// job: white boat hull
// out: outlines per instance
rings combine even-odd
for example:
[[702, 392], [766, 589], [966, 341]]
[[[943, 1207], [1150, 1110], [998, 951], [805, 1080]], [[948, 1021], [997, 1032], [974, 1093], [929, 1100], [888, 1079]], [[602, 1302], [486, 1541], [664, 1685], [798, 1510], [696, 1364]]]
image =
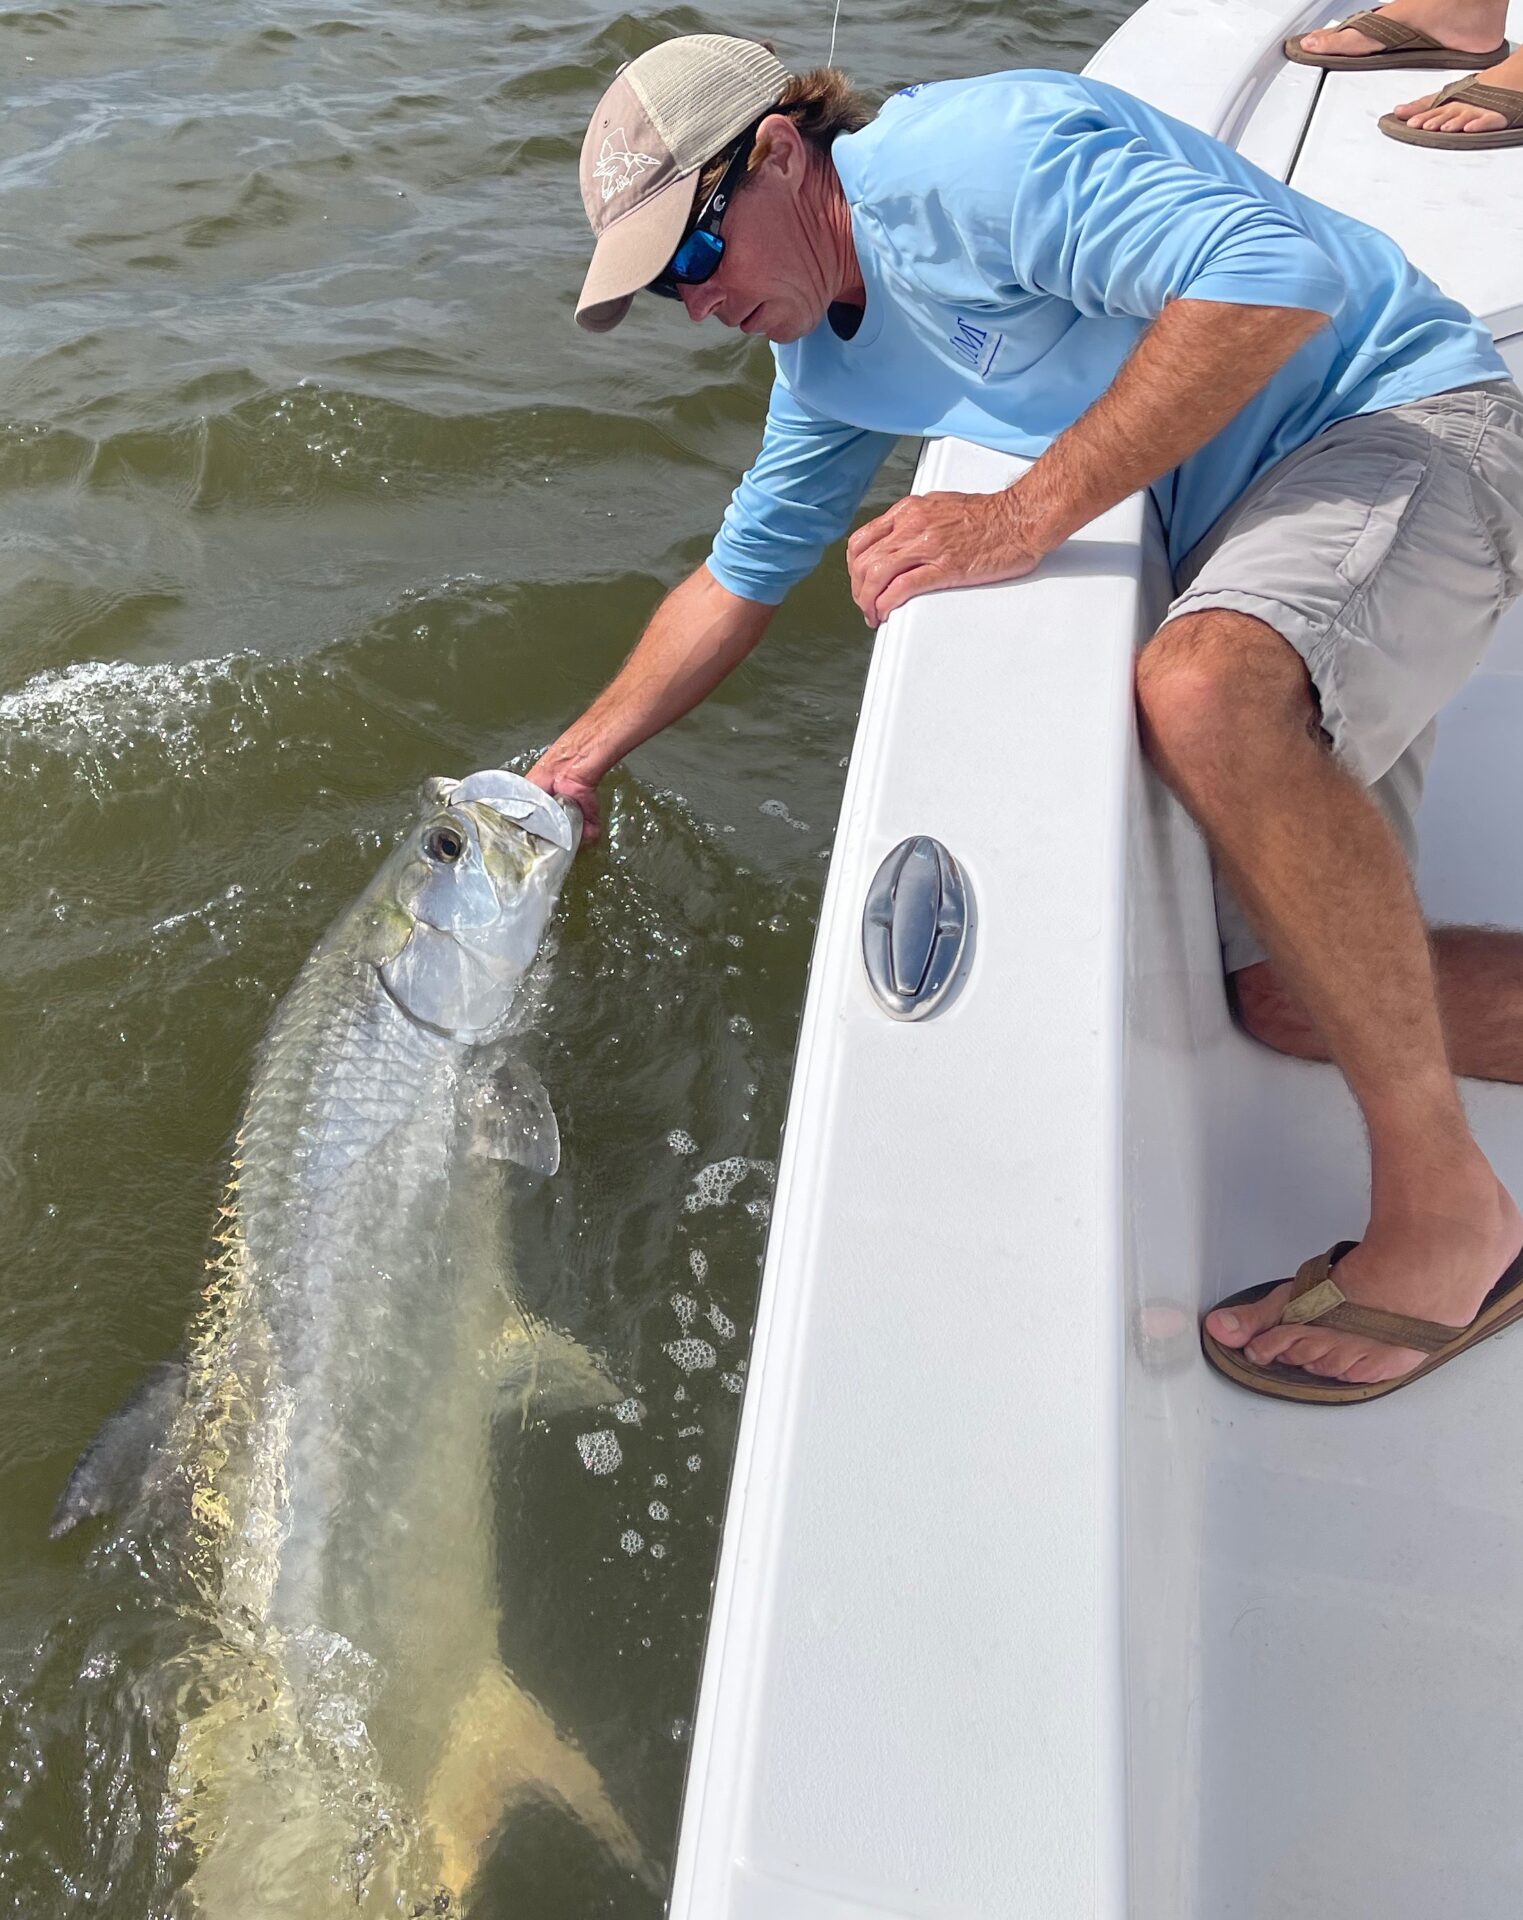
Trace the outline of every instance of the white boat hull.
[[[1366, 1165], [1359, 1119], [1336, 1073], [1272, 1056], [1228, 1020], [1203, 844], [1139, 758], [1130, 701], [1131, 663], [1169, 591], [1155, 516], [1138, 496], [1086, 529], [1025, 582], [912, 601], [878, 636], [825, 897], [801, 1036], [701, 1692], [671, 1912], [674, 1920], [883, 1920], [883, 1916], [1136, 1920], [1477, 1920], [1514, 1911], [1523, 1870], [1518, 1603], [1523, 1573], [1523, 1342], [1503, 1337], [1409, 1392], [1351, 1410], [1256, 1401], [1205, 1370], [1196, 1316], [1221, 1293], [1280, 1272], [1363, 1223]], [[1389, 227], [1427, 271], [1488, 318], [1523, 377], [1523, 156], [1433, 155], [1382, 140], [1372, 122], [1410, 75], [1339, 76], [1336, 89], [1278, 56], [1279, 39], [1328, 13], [1275, 0], [1150, 0], [1098, 57], [1093, 70], [1226, 138], [1300, 188]], [[1523, 794], [1523, 612], [1515, 611], [1481, 673], [1445, 715], [1423, 815], [1422, 893], [1434, 918], [1523, 925], [1516, 830]], [[935, 834], [961, 862], [978, 905], [971, 969], [956, 1000], [918, 1026], [891, 1021], [872, 998], [861, 963], [860, 915], [875, 868], [898, 840]], [[1523, 1092], [1474, 1085], [1470, 1111], [1499, 1171], [1523, 1194]], [[1007, 485], [1019, 463], [954, 441], [927, 447], [918, 489]]]

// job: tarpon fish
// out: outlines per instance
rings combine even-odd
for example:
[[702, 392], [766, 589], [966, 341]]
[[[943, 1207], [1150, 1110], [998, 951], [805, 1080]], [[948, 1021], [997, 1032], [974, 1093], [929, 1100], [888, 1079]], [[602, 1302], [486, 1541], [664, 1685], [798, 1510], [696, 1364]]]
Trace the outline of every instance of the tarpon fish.
[[109, 1511], [185, 1584], [196, 1626], [172, 1688], [176, 1734], [167, 1822], [195, 1862], [174, 1910], [258, 1920], [372, 1911], [454, 1913], [514, 1796], [539, 1791], [561, 1800], [626, 1868], [645, 1876], [640, 1848], [592, 1766], [503, 1667], [494, 1599], [488, 1429], [507, 1401], [522, 1413], [620, 1397], [586, 1350], [525, 1316], [512, 1292], [501, 1228], [505, 1159], [547, 1175], [559, 1164], [559, 1129], [543, 1087], [515, 1049], [535, 1006], [536, 958], [580, 835], [580, 816], [516, 774], [495, 770], [425, 786], [423, 816], [313, 953], [274, 1015], [242, 1114], [206, 1288], [184, 1361], [161, 1370], [83, 1456], [57, 1508], [53, 1533]]

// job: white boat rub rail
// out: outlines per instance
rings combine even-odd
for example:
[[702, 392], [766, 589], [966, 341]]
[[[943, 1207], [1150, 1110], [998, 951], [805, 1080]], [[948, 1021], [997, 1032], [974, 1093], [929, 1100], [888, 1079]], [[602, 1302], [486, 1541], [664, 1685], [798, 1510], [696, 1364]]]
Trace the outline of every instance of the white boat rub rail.
[[[1335, 1412], [1257, 1402], [1206, 1373], [1195, 1338], [1200, 1307], [1359, 1228], [1366, 1176], [1358, 1115], [1334, 1072], [1272, 1056], [1233, 1029], [1224, 1003], [1206, 857], [1197, 834], [1140, 761], [1130, 700], [1131, 661], [1169, 591], [1155, 515], [1139, 495], [1088, 527], [1026, 581], [911, 601], [877, 636], [812, 962], [701, 1685], [670, 1913], [673, 1920], [1279, 1920], [1298, 1912], [1329, 1920], [1483, 1920], [1512, 1910], [1523, 1875], [1523, 1752], [1511, 1703], [1523, 1695], [1515, 1596], [1523, 1587], [1523, 1409], [1516, 1343], [1500, 1339], [1406, 1395]], [[1300, 189], [1391, 228], [1424, 270], [1488, 317], [1523, 375], [1523, 176], [1382, 139], [1373, 120], [1423, 74], [1319, 75], [1280, 60], [1279, 43], [1329, 12], [1276, 0], [1148, 0], [1090, 69], [1215, 132]], [[1423, 814], [1422, 892], [1433, 916], [1523, 925], [1523, 882], [1509, 828], [1523, 805], [1523, 610], [1514, 610], [1483, 671], [1446, 714]], [[961, 991], [919, 1024], [892, 1020], [872, 996], [862, 962], [862, 912], [878, 863], [905, 837], [939, 839], [963, 867], [977, 912]], [[947, 440], [926, 447], [916, 490], [1005, 486], [1023, 463]], [[1523, 1094], [1472, 1086], [1469, 1107], [1500, 1172], [1523, 1189]], [[1470, 223], [1521, 241], [1478, 260]], [[1463, 222], [1446, 168], [1465, 166]]]

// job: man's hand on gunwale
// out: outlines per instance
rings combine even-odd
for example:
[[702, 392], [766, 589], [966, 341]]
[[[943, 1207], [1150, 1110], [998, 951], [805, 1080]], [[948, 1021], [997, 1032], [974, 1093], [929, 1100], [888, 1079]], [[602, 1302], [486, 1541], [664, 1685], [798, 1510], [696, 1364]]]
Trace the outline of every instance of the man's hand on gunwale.
[[1009, 491], [986, 494], [940, 492], [908, 497], [856, 531], [846, 545], [852, 595], [870, 627], [880, 625], [891, 612], [915, 596], [942, 588], [985, 584], [1018, 578], [1032, 571], [1045, 554], [1024, 528], [1015, 493]]

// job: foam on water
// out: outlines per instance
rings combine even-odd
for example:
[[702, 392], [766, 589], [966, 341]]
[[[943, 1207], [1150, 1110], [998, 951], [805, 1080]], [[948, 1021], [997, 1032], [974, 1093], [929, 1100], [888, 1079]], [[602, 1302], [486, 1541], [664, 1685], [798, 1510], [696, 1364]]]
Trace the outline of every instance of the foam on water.
[[739, 1184], [751, 1174], [756, 1173], [770, 1179], [775, 1171], [772, 1161], [738, 1156], [731, 1156], [702, 1168], [695, 1176], [692, 1189], [683, 1202], [687, 1211], [696, 1211], [725, 1205]]
[[665, 1344], [664, 1350], [684, 1373], [713, 1368], [717, 1361], [717, 1353], [713, 1346], [705, 1340], [691, 1337]]
[[577, 1436], [576, 1444], [584, 1464], [592, 1474], [605, 1475], [615, 1472], [622, 1463], [622, 1450], [615, 1434], [610, 1430], [601, 1430]]

